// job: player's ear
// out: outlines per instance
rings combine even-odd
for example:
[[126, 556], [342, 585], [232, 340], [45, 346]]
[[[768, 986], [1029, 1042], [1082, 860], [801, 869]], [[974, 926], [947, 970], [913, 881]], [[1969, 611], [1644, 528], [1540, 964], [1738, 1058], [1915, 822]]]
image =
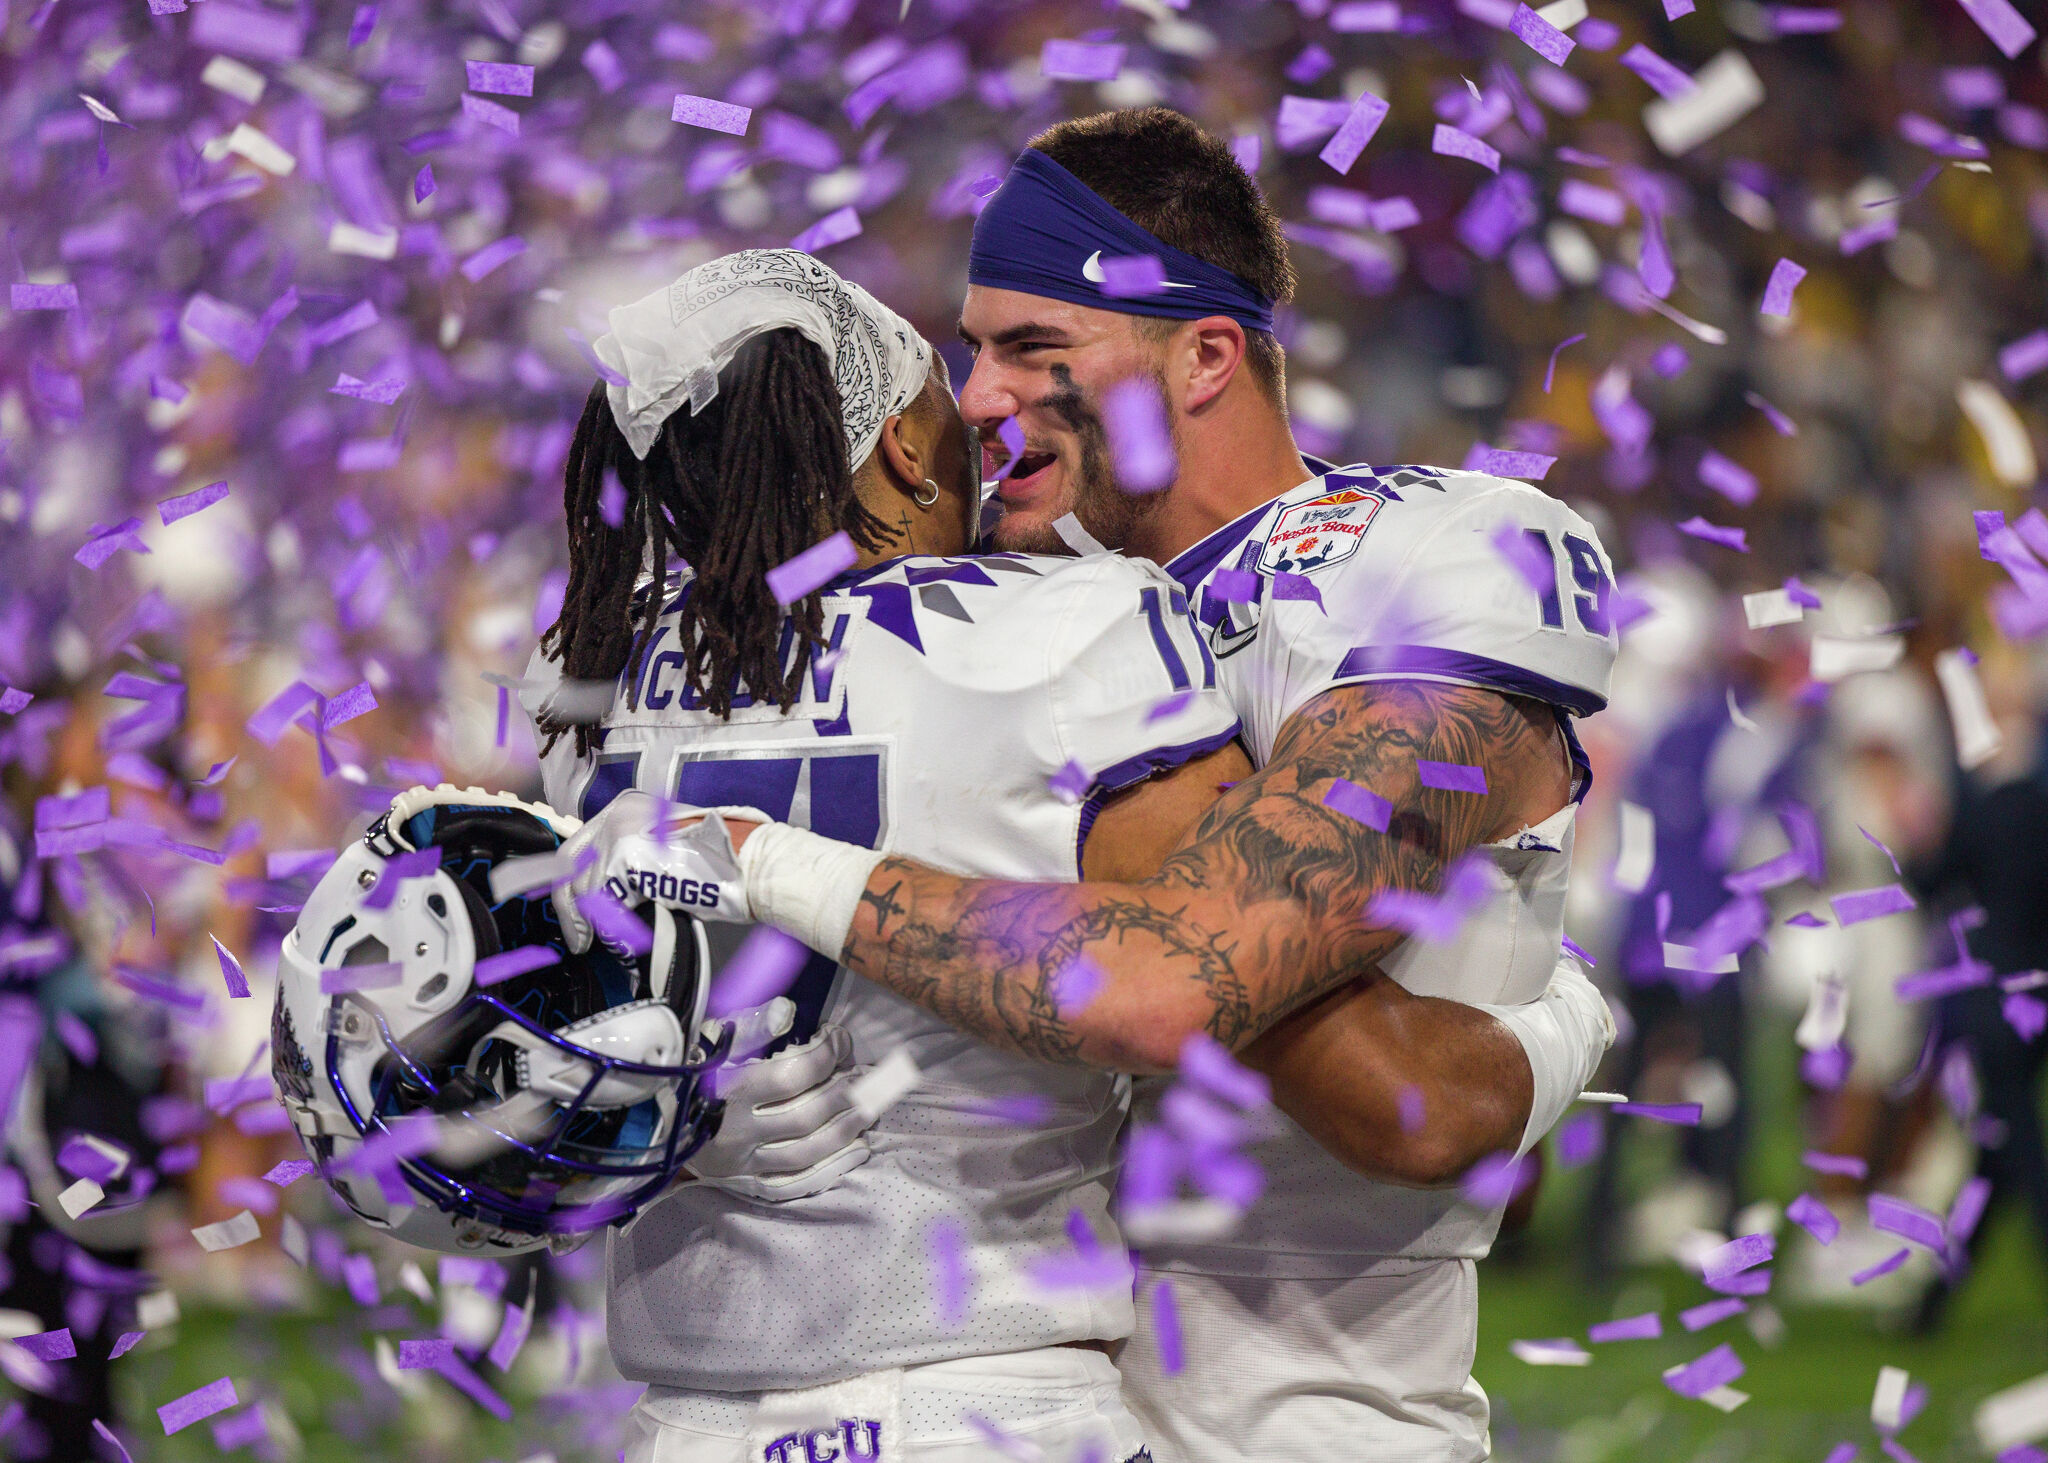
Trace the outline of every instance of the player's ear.
[[876, 455], [892, 485], [907, 493], [920, 485], [927, 471], [924, 455], [906, 424], [906, 415], [899, 413], [886, 418], [876, 450]]
[[1227, 316], [1212, 316], [1190, 322], [1176, 333], [1181, 410], [1193, 415], [1218, 398], [1244, 366], [1247, 344], [1243, 326]]

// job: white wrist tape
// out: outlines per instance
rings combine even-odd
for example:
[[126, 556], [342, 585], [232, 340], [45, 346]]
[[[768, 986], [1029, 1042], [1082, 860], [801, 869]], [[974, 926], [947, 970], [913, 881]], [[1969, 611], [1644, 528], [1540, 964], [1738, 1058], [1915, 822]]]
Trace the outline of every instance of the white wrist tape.
[[868, 877], [884, 856], [879, 852], [834, 840], [782, 823], [768, 823], [750, 833], [739, 852], [738, 861], [755, 918], [802, 942], [813, 950], [836, 960], [842, 951]]
[[1525, 1153], [1545, 1136], [1589, 1083], [1615, 1036], [1614, 1021], [1603, 996], [1573, 960], [1562, 958], [1543, 997], [1521, 1005], [1479, 1005], [1511, 1030], [1523, 1046], [1533, 1076], [1533, 1096], [1530, 1117], [1517, 1153]]

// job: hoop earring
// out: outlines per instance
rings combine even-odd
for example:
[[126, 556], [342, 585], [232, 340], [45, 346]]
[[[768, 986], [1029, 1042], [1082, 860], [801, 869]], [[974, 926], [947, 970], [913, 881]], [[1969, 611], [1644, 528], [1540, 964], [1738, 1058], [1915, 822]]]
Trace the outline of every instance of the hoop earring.
[[913, 499], [920, 507], [929, 508], [937, 502], [941, 491], [938, 485], [928, 477], [922, 480], [931, 491], [929, 498], [921, 493], [913, 493]]

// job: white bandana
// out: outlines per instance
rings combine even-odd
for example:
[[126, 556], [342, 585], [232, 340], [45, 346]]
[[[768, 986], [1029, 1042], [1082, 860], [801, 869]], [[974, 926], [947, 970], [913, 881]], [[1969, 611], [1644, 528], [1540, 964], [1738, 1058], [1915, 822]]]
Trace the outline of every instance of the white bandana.
[[851, 468], [857, 468], [874, 449], [887, 418], [905, 410], [923, 388], [930, 368], [930, 348], [914, 328], [868, 293], [803, 251], [779, 249], [734, 252], [693, 269], [665, 288], [609, 312], [610, 331], [594, 344], [599, 359], [627, 382], [606, 388], [613, 414], [636, 457], [644, 461], [664, 421], [686, 402], [694, 413], [717, 395], [719, 372], [748, 339], [775, 328], [795, 328], [825, 351], [839, 392]]

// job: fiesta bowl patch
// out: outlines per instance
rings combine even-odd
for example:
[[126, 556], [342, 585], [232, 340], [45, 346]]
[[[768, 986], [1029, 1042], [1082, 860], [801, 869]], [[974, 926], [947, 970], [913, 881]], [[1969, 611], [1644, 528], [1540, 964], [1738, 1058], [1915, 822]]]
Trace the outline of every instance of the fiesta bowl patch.
[[1357, 551], [1362, 538], [1386, 500], [1376, 495], [1347, 488], [1289, 507], [1280, 516], [1263, 549], [1258, 566], [1262, 572], [1304, 574], [1347, 560]]

